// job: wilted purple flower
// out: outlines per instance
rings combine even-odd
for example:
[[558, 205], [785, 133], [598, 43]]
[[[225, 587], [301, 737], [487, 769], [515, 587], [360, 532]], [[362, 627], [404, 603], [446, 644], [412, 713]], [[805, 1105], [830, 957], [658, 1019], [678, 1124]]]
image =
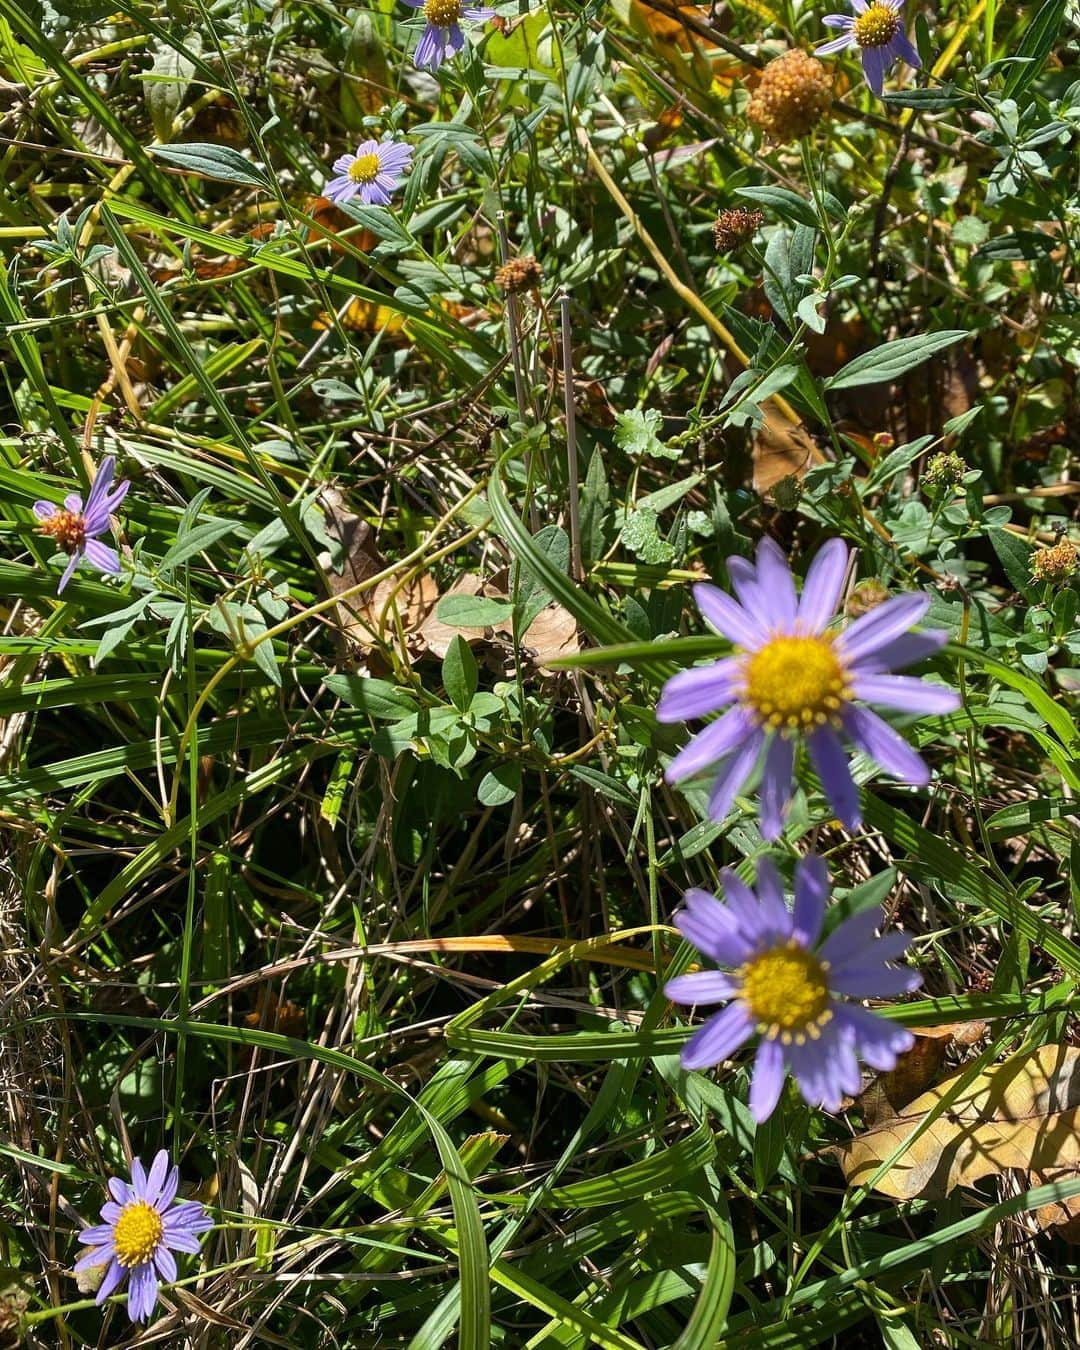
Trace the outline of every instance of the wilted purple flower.
[[107, 1183], [112, 1199], [101, 1208], [102, 1223], [79, 1232], [79, 1241], [91, 1248], [76, 1261], [75, 1271], [81, 1271], [109, 1263], [95, 1299], [98, 1306], [117, 1289], [129, 1272], [128, 1314], [133, 1323], [148, 1321], [158, 1300], [159, 1278], [169, 1284], [177, 1279], [177, 1265], [172, 1251], [199, 1253], [199, 1236], [214, 1226], [202, 1203], [175, 1200], [179, 1182], [179, 1168], [170, 1166], [166, 1150], [158, 1151], [147, 1174], [138, 1158], [132, 1161], [130, 1185], [113, 1176]]
[[379, 142], [368, 140], [359, 145], [355, 154], [343, 154], [333, 164], [334, 177], [325, 186], [324, 195], [334, 203], [345, 203], [358, 194], [364, 204], [388, 205], [402, 175], [409, 167], [414, 151], [412, 146], [391, 141]]
[[825, 16], [823, 20], [825, 26], [844, 30], [841, 36], [816, 47], [816, 55], [831, 54], [856, 45], [860, 50], [864, 74], [868, 84], [875, 94], [881, 96], [885, 73], [896, 60], [902, 59], [915, 69], [921, 66], [919, 54], [904, 32], [901, 0], [874, 0], [868, 5], [865, 0], [850, 0], [855, 17], [836, 14]]
[[414, 65], [420, 69], [437, 70], [449, 53], [454, 54], [460, 51], [464, 44], [464, 36], [459, 21], [464, 18], [472, 22], [484, 22], [494, 17], [495, 12], [493, 8], [462, 5], [462, 0], [405, 0], [412, 8], [422, 9], [427, 22], [414, 53]]
[[792, 792], [795, 742], [805, 736], [812, 762], [838, 818], [851, 830], [861, 825], [858, 795], [841, 740], [841, 733], [898, 780], [922, 786], [930, 779], [927, 764], [890, 725], [859, 703], [873, 703], [917, 715], [944, 714], [960, 707], [955, 692], [914, 678], [888, 674], [934, 653], [946, 639], [943, 631], [908, 632], [924, 615], [931, 601], [925, 594], [909, 594], [888, 599], [838, 633], [829, 631], [845, 578], [848, 552], [842, 539], [829, 540], [810, 565], [800, 601], [786, 557], [768, 537], [759, 542], [756, 567], [743, 558], [728, 558], [728, 569], [741, 605], [711, 583], [694, 587], [695, 602], [709, 623], [737, 646], [734, 656], [680, 672], [666, 682], [655, 713], [660, 722], [685, 721], [728, 707], [728, 712], [697, 734], [669, 765], [666, 776], [670, 782], [679, 782], [714, 764], [721, 765], [708, 807], [712, 820], [722, 820], [765, 749], [761, 797], [762, 832], [768, 840], [778, 837]]
[[689, 890], [675, 921], [683, 937], [713, 961], [732, 968], [732, 974], [706, 969], [669, 980], [664, 992], [673, 1002], [692, 1005], [731, 1001], [696, 1031], [681, 1051], [683, 1068], [704, 1069], [730, 1058], [754, 1033], [760, 1034], [749, 1100], [751, 1116], [759, 1123], [770, 1117], [779, 1099], [786, 1071], [791, 1070], [806, 1101], [836, 1112], [844, 1095], [856, 1095], [862, 1087], [857, 1055], [876, 1070], [888, 1071], [915, 1040], [909, 1031], [844, 998], [888, 997], [913, 991], [922, 980], [918, 973], [887, 964], [906, 950], [910, 938], [897, 931], [876, 939], [874, 933], [881, 916], [876, 907], [842, 922], [822, 945], [819, 941], [829, 892], [827, 867], [820, 858], [811, 854], [796, 865], [793, 913], [786, 907], [780, 875], [768, 860], [759, 861], [757, 895], [730, 870], [721, 875], [726, 904], [703, 890]]
[[82, 497], [74, 493], [66, 496], [63, 510], [53, 502], [42, 500], [36, 501], [32, 509], [41, 523], [41, 532], [53, 538], [59, 548], [71, 556], [58, 586], [58, 594], [64, 590], [81, 557], [85, 556], [92, 565], [103, 573], [118, 574], [120, 570], [119, 557], [113, 548], [101, 542], [98, 537], [108, 530], [110, 516], [124, 499], [130, 485], [127, 480], [121, 481], [113, 492], [109, 491], [115, 468], [115, 457], [109, 455], [102, 462], [93, 483], [84, 509]]

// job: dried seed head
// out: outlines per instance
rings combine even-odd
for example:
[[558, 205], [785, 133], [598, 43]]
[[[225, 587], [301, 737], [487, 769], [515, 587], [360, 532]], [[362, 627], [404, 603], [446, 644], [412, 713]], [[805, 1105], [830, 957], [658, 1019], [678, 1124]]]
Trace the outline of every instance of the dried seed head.
[[716, 249], [720, 252], [729, 252], [750, 239], [765, 219], [761, 210], [736, 207], [723, 210], [718, 215], [713, 226]]
[[830, 75], [822, 63], [801, 49], [793, 49], [769, 63], [765, 68], [747, 110], [750, 121], [760, 129], [769, 141], [780, 144], [803, 138], [817, 125], [829, 110], [832, 100], [832, 83]]
[[933, 487], [954, 486], [959, 485], [968, 469], [966, 462], [954, 452], [939, 452], [931, 457], [924, 472], [924, 483]]
[[506, 294], [517, 294], [537, 289], [543, 277], [542, 268], [534, 256], [523, 255], [511, 259], [497, 269], [495, 276], [496, 283]]
[[880, 605], [889, 598], [889, 592], [883, 584], [874, 579], [867, 579], [854, 587], [845, 604], [845, 614], [851, 618], [858, 618]]
[[802, 482], [797, 474], [788, 474], [776, 482], [771, 489], [769, 495], [774, 506], [781, 511], [794, 511], [798, 506], [803, 494]]
[[1080, 564], [1080, 552], [1071, 540], [1063, 538], [1055, 545], [1037, 550], [1031, 557], [1031, 574], [1036, 581], [1045, 583], [1058, 584], [1069, 580], [1076, 575]]
[[0, 1297], [0, 1350], [13, 1350], [23, 1344], [22, 1320], [21, 1315], [22, 1309], [7, 1297]]

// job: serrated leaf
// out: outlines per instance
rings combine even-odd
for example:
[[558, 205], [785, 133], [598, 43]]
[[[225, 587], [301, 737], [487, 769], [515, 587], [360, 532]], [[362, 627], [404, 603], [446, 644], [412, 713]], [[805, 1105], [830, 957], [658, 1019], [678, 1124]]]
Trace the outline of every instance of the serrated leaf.
[[669, 448], [660, 441], [658, 433], [662, 424], [662, 415], [658, 410], [652, 409], [645, 410], [634, 409], [618, 414], [613, 435], [616, 444], [627, 453], [634, 457], [649, 456], [660, 458], [678, 459], [680, 452], [678, 448]]

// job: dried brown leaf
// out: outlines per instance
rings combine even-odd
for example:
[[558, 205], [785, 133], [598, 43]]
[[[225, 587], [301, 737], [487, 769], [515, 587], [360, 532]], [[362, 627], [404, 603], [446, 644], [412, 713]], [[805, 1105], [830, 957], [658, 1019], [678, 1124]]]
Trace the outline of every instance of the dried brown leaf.
[[[939, 1197], [962, 1185], [1015, 1168], [1027, 1173], [1080, 1166], [1080, 1048], [1048, 1044], [1027, 1055], [1018, 1055], [986, 1069], [937, 1116], [875, 1185], [875, 1189], [891, 1198]], [[861, 1185], [921, 1127], [962, 1076], [956, 1073], [913, 1101], [902, 1113], [835, 1150], [850, 1186]]]

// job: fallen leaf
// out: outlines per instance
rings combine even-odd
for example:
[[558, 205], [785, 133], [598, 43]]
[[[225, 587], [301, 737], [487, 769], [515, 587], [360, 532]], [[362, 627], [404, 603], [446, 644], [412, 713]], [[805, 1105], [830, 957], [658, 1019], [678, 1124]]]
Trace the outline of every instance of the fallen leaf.
[[[306, 199], [304, 209], [318, 227], [309, 231], [308, 242], [313, 245], [323, 241], [327, 235], [333, 236], [353, 227], [355, 231], [347, 237], [354, 248], [367, 253], [377, 246], [378, 241], [374, 233], [366, 229], [355, 230], [356, 222], [324, 195]], [[345, 255], [349, 250], [331, 237], [327, 241], [334, 252]]]
[[951, 1045], [972, 1046], [986, 1031], [986, 1022], [966, 1022], [914, 1029], [915, 1043], [909, 1051], [900, 1056], [894, 1069], [877, 1076], [859, 1098], [867, 1125], [876, 1126], [896, 1117], [897, 1113], [920, 1094], [936, 1076]]
[[[1060, 1045], [1048, 1045], [988, 1067], [943, 1110], [874, 1186], [876, 1190], [894, 1199], [941, 1198], [957, 1187], [1016, 1168], [1028, 1174], [1058, 1168], [1075, 1168], [1080, 1162], [1080, 1048]], [[917, 1098], [902, 1113], [836, 1149], [836, 1154], [850, 1186], [860, 1186], [922, 1126], [962, 1076], [958, 1072]]]
[[[339, 319], [341, 327], [347, 331], [370, 332], [382, 332], [390, 336], [402, 335], [405, 324], [405, 317], [391, 308], [360, 297], [355, 296]], [[328, 313], [322, 313], [313, 321], [312, 328], [318, 332], [333, 327], [333, 319]]]
[[[433, 609], [422, 624], [421, 635], [427, 648], [432, 654], [440, 659], [444, 658], [455, 636], [460, 636], [471, 646], [485, 639], [488, 629], [465, 629], [447, 624], [438, 618]], [[473, 573], [465, 573], [454, 582], [446, 593], [446, 597], [457, 596], [479, 596], [502, 598], [506, 595], [505, 580], [500, 590], [497, 583]]]
[[581, 651], [577, 622], [573, 616], [561, 605], [553, 603], [541, 609], [522, 637], [521, 646], [526, 656], [540, 671], [551, 672], [550, 662], [557, 658], [571, 655]]
[[767, 497], [780, 481], [793, 476], [799, 480], [820, 456], [817, 446], [802, 424], [789, 422], [764, 406], [764, 420], [754, 439], [752, 450], [753, 474], [753, 488], [763, 497]]

